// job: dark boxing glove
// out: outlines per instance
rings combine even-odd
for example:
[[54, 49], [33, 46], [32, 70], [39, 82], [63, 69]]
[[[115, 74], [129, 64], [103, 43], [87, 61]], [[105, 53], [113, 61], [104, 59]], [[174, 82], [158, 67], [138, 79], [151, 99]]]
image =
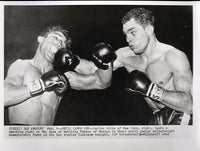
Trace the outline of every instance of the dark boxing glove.
[[191, 116], [185, 113], [178, 111], [176, 111], [170, 108], [166, 107], [163, 108], [159, 111], [154, 114], [150, 119], [148, 124], [151, 125], [191, 125], [192, 123], [192, 114]]
[[39, 79], [37, 79], [33, 81], [28, 83], [27, 85], [30, 93], [32, 97], [40, 95], [46, 91], [48, 92], [53, 91], [59, 96], [63, 94], [68, 87], [68, 81], [64, 74], [60, 73], [56, 71], [50, 71], [46, 73]]
[[98, 45], [97, 43], [93, 49], [93, 56], [92, 54], [93, 61], [97, 67], [101, 69], [106, 70], [109, 68], [109, 63], [111, 63], [115, 60], [117, 56], [116, 55], [112, 49], [112, 47], [108, 44], [103, 43], [99, 43]]
[[63, 49], [59, 49], [55, 54], [54, 59], [54, 70], [56, 70], [62, 73], [66, 72], [67, 71], [73, 71], [80, 62], [80, 59], [79, 61], [78, 56], [73, 55], [73, 53], [69, 50], [65, 48], [61, 48]]
[[129, 74], [127, 79], [126, 80], [125, 87], [127, 91], [139, 93], [152, 99], [158, 101], [162, 101], [164, 94], [164, 89], [160, 87], [156, 84], [152, 83], [150, 80], [144, 73], [137, 70], [135, 70], [130, 73]]

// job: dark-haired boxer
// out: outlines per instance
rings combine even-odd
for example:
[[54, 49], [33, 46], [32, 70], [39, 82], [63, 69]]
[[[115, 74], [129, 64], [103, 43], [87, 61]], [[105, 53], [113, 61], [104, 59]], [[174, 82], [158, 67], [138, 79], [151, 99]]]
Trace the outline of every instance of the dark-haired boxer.
[[[71, 39], [69, 36], [68, 31], [59, 26], [54, 26], [49, 28], [38, 37], [38, 45], [36, 53], [33, 59], [27, 60], [23, 60], [19, 59], [14, 62], [9, 68], [4, 83], [4, 91], [5, 99], [4, 106], [8, 106], [9, 118], [9, 124], [14, 125], [52, 125], [61, 99], [64, 93], [69, 87], [77, 89], [101, 89], [108, 86], [108, 82], [112, 76], [109, 72], [108, 77], [107, 75], [108, 72], [112, 71], [111, 64], [107, 61], [105, 65], [107, 70], [98, 69], [93, 62], [85, 60], [73, 55], [71, 51], [69, 50], [71, 46]], [[100, 60], [96, 59], [101, 62], [101, 55], [99, 56], [97, 52], [97, 56]], [[108, 54], [107, 53], [102, 55], [104, 56]]]
[[[117, 58], [114, 62], [114, 70], [124, 66], [128, 72], [134, 72], [128, 76], [126, 88], [129, 91], [137, 93], [142, 94], [149, 105], [153, 109], [154, 116], [150, 123], [151, 124], [188, 124], [189, 115], [193, 114], [192, 105], [193, 107], [192, 90], [192, 75], [189, 62], [186, 55], [181, 51], [177, 49], [172, 46], [162, 43], [158, 41], [154, 32], [154, 17], [151, 11], [143, 8], [138, 8], [130, 10], [122, 19], [123, 30], [128, 46], [123, 48], [116, 50]], [[173, 123], [173, 120], [168, 117], [171, 116], [171, 118], [176, 117], [180, 118], [180, 120]], [[149, 81], [149, 83], [154, 83], [154, 85], [150, 87], [145, 81]], [[176, 115], [181, 113], [186, 113], [181, 117]], [[148, 89], [148, 94], [146, 90], [146, 89]]]

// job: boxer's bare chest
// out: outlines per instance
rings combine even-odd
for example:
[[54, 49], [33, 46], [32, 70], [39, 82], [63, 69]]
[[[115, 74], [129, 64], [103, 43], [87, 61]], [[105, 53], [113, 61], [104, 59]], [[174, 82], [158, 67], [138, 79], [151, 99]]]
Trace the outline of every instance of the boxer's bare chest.
[[[169, 90], [173, 90], [174, 89], [173, 82], [173, 75], [171, 71], [169, 66], [168, 65], [165, 61], [165, 60], [161, 58], [161, 59], [158, 60], [152, 63], [147, 66], [145, 71], [147, 75], [150, 79], [152, 82], [157, 84], [165, 89]], [[155, 111], [164, 107], [164, 105], [158, 102], [152, 101], [151, 99], [145, 98], [145, 99], [151, 108]]]
[[[30, 101], [34, 102], [36, 102], [34, 101], [39, 102], [43, 104], [47, 104], [49, 106], [54, 106], [58, 103], [57, 99], [58, 101], [58, 97], [57, 97], [54, 92], [46, 92], [41, 95], [36, 97], [31, 98]], [[23, 84], [25, 85], [28, 83], [26, 82], [32, 81], [38, 79], [40, 79], [42, 75], [42, 74], [38, 69], [31, 65], [30, 65], [29, 69], [28, 67], [25, 73], [24, 74]]]
[[[53, 92], [46, 92], [41, 95], [29, 98], [28, 100], [24, 101], [24, 102], [12, 107], [10, 115], [13, 121], [16, 121], [21, 123], [34, 124], [48, 124], [52, 122], [56, 112], [58, 106], [60, 101], [59, 97]], [[27, 66], [23, 68], [23, 73], [21, 73], [21, 74], [23, 78], [23, 85], [26, 85], [27, 83], [28, 82], [41, 78], [42, 74], [40, 73], [38, 69], [31, 65], [27, 65]]]
[[170, 68], [164, 59], [164, 57], [162, 57], [154, 61], [150, 62], [147, 61], [147, 60], [140, 58], [136, 60], [133, 59], [136, 59], [132, 57], [132, 60], [128, 61], [131, 62], [125, 66], [125, 67], [129, 73], [130, 72], [134, 70], [138, 70], [145, 73], [153, 83], [155, 83], [165, 88], [165, 86], [169, 87], [170, 83], [171, 85], [172, 75], [173, 75]]
[[171, 82], [172, 82], [173, 75], [170, 68], [167, 63], [166, 63], [164, 59], [162, 59], [162, 58], [146, 66], [145, 72], [152, 82], [155, 83], [164, 88], [168, 87], [169, 89], [169, 82], [172, 88], [172, 86], [173, 86]]
[[[144, 59], [144, 58], [139, 61], [136, 62], [135, 60], [130, 61], [130, 65], [129, 63], [126, 67], [126, 69], [130, 72], [134, 70], [138, 70], [145, 73], [149, 78], [152, 82], [157, 84], [165, 89], [169, 90], [173, 90], [174, 89], [173, 84], [173, 75], [170, 68], [166, 62], [163, 55], [163, 57], [162, 57], [151, 62]], [[151, 100], [152, 99], [145, 98], [145, 99], [150, 106], [153, 110], [153, 111], [157, 111], [156, 110], [164, 107], [162, 104]]]

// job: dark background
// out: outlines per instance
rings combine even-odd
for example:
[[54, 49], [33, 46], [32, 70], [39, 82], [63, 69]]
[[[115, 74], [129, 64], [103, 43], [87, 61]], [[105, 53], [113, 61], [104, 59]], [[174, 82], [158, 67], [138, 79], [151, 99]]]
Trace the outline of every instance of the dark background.
[[[144, 7], [152, 11], [156, 19], [155, 32], [159, 41], [172, 45], [186, 53], [192, 66], [192, 62], [193, 48], [192, 44], [193, 40], [192, 30], [192, 6], [133, 6], [129, 5], [111, 6], [106, 5], [76, 6], [5, 6], [4, 11], [4, 42], [5, 46], [4, 55], [4, 76], [6, 76], [8, 68], [17, 58], [28, 59], [34, 56], [37, 46], [37, 37], [47, 26], [56, 25], [60, 25], [69, 30], [72, 38], [72, 49], [75, 54], [83, 58], [90, 60], [91, 58], [91, 50], [96, 43], [101, 42], [110, 43], [115, 50], [119, 48], [127, 45], [124, 36], [122, 32], [121, 19], [130, 9], [137, 7]], [[152, 115], [151, 110], [141, 96], [130, 94], [124, 90], [124, 81], [128, 73], [124, 68], [114, 71], [112, 86], [104, 90], [79, 91], [73, 90], [68, 91], [62, 100], [56, 116], [55, 125], [142, 125], [147, 124], [148, 118]], [[8, 124], [7, 114], [7, 110], [5, 107], [5, 124]]]

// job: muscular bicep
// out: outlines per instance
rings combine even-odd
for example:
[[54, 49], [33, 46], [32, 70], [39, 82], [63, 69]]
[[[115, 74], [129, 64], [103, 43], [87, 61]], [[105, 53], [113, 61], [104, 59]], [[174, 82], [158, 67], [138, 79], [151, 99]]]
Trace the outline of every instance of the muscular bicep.
[[23, 82], [22, 83], [22, 78], [20, 76], [16, 75], [17, 76], [10, 77], [6, 77], [6, 79], [4, 81], [4, 87], [5, 89], [9, 89], [17, 86], [21, 86]]
[[23, 78], [20, 74], [20, 71], [19, 70], [21, 66], [20, 67], [19, 61], [14, 62], [10, 67], [9, 67], [6, 78], [5, 77], [4, 84], [5, 88], [9, 88], [13, 86], [19, 86], [23, 84]]
[[70, 85], [72, 89], [80, 90], [84, 90], [99, 89], [101, 88], [101, 81], [97, 75], [95, 74], [85, 75], [78, 73], [70, 71], [68, 72], [65, 73], [65, 74], [69, 81]]
[[4, 106], [10, 106], [15, 105], [21, 103], [25, 101], [29, 98], [30, 98], [30, 94], [26, 86], [23, 85], [23, 77], [20, 71], [21, 69], [19, 68], [23, 68], [23, 65], [18, 62], [16, 62], [12, 64], [9, 69], [6, 77], [4, 81]]
[[94, 63], [85, 59], [81, 58], [79, 58], [80, 62], [79, 64], [75, 69], [76, 72], [82, 74], [87, 75], [95, 73], [95, 72], [97, 69], [97, 68]]
[[192, 95], [192, 75], [188, 73], [185, 74], [185, 75], [178, 73], [175, 72], [174, 75], [174, 80], [173, 82], [175, 90], [189, 93]]
[[175, 90], [179, 91], [186, 92], [190, 93], [192, 96], [192, 73], [191, 71], [189, 62], [185, 54], [181, 52], [175, 53], [170, 52], [170, 53], [167, 54], [167, 61], [170, 66], [171, 69], [173, 74], [173, 82]]

